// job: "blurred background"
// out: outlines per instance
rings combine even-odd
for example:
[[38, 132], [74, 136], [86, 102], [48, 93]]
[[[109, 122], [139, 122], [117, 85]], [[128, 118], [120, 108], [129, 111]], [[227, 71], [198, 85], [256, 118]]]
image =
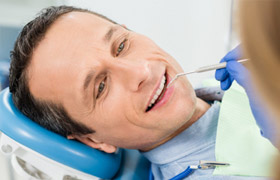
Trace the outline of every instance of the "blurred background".
[[[232, 15], [235, 9], [235, 3], [231, 0], [179, 0], [175, 1], [165, 0], [143, 0], [139, 1], [123, 0], [116, 1], [112, 0], [40, 0], [0, 0], [0, 90], [8, 86], [9, 55], [15, 40], [22, 27], [29, 21], [33, 19], [39, 11], [43, 8], [54, 5], [55, 6], [64, 4], [76, 6], [89, 9], [104, 15], [121, 24], [125, 24], [129, 29], [145, 35], [149, 37], [153, 40], [162, 48], [179, 61], [185, 71], [190, 71], [202, 66], [218, 63], [227, 52], [238, 44], [238, 39], [236, 33], [231, 25], [238, 23]], [[10, 159], [0, 154], [0, 162], [1, 180], [11, 180], [18, 179], [15, 172], [10, 165]], [[206, 73], [187, 76], [195, 88], [204, 79], [214, 77], [214, 71]]]

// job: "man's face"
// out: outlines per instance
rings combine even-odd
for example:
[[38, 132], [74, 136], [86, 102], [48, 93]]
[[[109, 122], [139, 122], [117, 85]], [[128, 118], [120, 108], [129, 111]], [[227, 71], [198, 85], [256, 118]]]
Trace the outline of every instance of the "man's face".
[[[93, 14], [80, 12], [72, 12], [62, 16], [53, 24], [35, 50], [29, 68], [29, 84], [32, 95], [38, 98], [62, 104], [70, 116], [77, 121], [95, 130], [92, 137], [100, 141], [120, 147], [140, 149], [149, 147], [169, 136], [188, 121], [194, 111], [196, 100], [193, 90], [187, 79], [181, 78], [171, 87], [166, 90], [166, 85], [174, 75], [183, 71], [176, 61], [169, 55], [161, 49], [150, 39], [137, 33], [130, 31], [123, 27], [110, 22]], [[158, 90], [160, 94], [158, 98], [154, 95], [160, 87], [163, 78], [167, 78], [162, 91]], [[152, 108], [148, 108], [152, 101], [153, 97], [157, 98]]]

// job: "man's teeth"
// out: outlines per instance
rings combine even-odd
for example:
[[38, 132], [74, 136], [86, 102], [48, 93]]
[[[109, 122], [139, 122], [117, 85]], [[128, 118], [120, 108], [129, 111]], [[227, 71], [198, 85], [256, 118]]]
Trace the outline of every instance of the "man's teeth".
[[149, 105], [150, 108], [155, 102], [158, 98], [161, 93], [162, 93], [164, 86], [164, 85], [166, 81], [166, 79], [164, 75], [161, 82], [161, 83], [158, 90], [156, 92], [154, 96]]

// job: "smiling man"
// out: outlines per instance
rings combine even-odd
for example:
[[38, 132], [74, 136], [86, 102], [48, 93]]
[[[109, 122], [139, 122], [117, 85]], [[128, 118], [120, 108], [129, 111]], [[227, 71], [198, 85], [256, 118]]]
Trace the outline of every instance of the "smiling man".
[[[18, 109], [34, 121], [48, 129], [71, 139], [76, 139], [94, 148], [110, 153], [115, 152], [117, 147], [135, 149], [139, 149], [153, 164], [153, 172], [156, 179], [163, 179], [170, 178], [183, 171], [189, 165], [200, 160], [215, 160], [215, 142], [217, 121], [219, 112], [219, 103], [215, 103], [211, 106], [204, 101], [196, 97], [192, 87], [186, 78], [180, 78], [170, 89], [166, 87], [171, 78], [182, 70], [176, 60], [164, 51], [148, 38], [112, 21], [101, 15], [85, 10], [66, 6], [46, 8], [39, 16], [24, 27], [16, 42], [11, 58], [10, 81], [10, 90], [13, 95], [13, 100]], [[192, 173], [191, 177], [212, 177], [212, 170]], [[238, 177], [248, 179], [249, 177]]]

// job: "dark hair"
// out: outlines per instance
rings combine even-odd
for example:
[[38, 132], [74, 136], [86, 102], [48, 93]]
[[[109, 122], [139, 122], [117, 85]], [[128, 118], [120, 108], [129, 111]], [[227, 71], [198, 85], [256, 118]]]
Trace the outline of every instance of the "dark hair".
[[28, 84], [27, 68], [30, 63], [32, 55], [34, 50], [43, 38], [50, 26], [61, 16], [67, 13], [75, 11], [78, 12], [85, 12], [93, 14], [103, 18], [115, 24], [115, 22], [109, 19], [104, 16], [88, 10], [69, 6], [60, 6], [56, 7], [52, 6], [42, 10], [36, 18], [24, 26], [15, 43], [14, 49], [11, 53], [11, 60], [9, 80], [9, 86], [13, 101], [16, 107], [25, 115], [35, 122], [39, 124], [47, 129], [64, 136], [72, 134], [87, 134], [95, 131], [78, 122], [71, 118], [63, 106], [57, 103], [51, 102], [45, 100], [37, 99], [32, 95], [29, 89]]

